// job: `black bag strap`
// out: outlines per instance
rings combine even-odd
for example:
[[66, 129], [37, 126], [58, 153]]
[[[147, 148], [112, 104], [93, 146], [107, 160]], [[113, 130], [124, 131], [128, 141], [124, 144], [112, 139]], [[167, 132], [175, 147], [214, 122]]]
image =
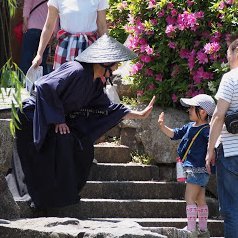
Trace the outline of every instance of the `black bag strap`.
[[48, 1], [49, 0], [45, 0], [41, 2], [34, 7], [30, 12], [30, 14], [35, 10], [41, 5]]

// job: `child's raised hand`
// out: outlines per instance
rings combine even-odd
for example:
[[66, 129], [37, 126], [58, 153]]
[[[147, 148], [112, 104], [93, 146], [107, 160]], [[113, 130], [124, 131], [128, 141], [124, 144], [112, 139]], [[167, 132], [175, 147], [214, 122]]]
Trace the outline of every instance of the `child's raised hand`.
[[159, 115], [158, 122], [160, 128], [163, 127], [164, 127], [164, 112], [163, 112]]

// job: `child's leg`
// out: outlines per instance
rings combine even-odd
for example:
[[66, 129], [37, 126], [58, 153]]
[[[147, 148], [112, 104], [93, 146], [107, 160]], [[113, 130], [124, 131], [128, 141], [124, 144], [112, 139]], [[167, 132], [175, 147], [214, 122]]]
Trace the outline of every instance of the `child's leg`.
[[186, 186], [185, 197], [187, 205], [186, 207], [187, 219], [187, 229], [190, 231], [195, 231], [196, 229], [197, 210], [197, 208], [196, 201], [201, 188], [200, 186], [195, 184], [187, 183]]
[[198, 211], [199, 225], [199, 229], [202, 231], [206, 231], [207, 229], [208, 210], [208, 207], [206, 203], [205, 194], [205, 188], [202, 188], [201, 186], [201, 190], [199, 194], [198, 195], [197, 203], [198, 207]]

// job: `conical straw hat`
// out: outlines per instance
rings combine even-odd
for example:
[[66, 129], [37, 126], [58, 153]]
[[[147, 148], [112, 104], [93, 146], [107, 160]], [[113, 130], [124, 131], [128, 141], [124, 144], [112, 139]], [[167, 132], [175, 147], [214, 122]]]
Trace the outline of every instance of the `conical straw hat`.
[[77, 56], [75, 60], [80, 62], [93, 63], [109, 63], [125, 61], [133, 59], [137, 57], [137, 55], [132, 51], [119, 42], [113, 38], [105, 34], [102, 36], [78, 56]]

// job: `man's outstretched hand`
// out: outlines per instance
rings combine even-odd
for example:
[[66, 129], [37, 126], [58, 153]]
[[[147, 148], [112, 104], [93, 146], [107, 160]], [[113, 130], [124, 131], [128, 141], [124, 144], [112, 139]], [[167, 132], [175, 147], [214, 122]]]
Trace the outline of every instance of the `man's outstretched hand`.
[[128, 113], [124, 118], [125, 119], [146, 119], [150, 114], [153, 108], [153, 107], [155, 100], [155, 96], [153, 96], [153, 97], [148, 105], [144, 110], [140, 111], [136, 111], [134, 110]]

